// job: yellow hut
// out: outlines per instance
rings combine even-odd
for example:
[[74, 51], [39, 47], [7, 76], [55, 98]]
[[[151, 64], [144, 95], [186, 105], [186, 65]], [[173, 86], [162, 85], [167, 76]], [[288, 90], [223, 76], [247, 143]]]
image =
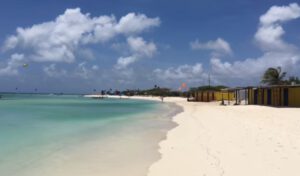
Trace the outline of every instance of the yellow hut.
[[235, 98], [236, 97], [234, 92], [232, 91], [227, 90], [223, 90], [221, 91], [215, 92], [215, 97], [216, 99], [214, 100], [219, 101], [226, 100], [233, 101]]
[[214, 101], [215, 97], [214, 99], [214, 91], [195, 91], [194, 94], [194, 99], [195, 101], [206, 102]]
[[220, 101], [225, 100], [229, 100], [231, 101], [235, 99], [235, 93], [230, 91], [199, 91], [195, 91], [193, 94], [194, 100], [196, 101], [203, 102]]
[[293, 85], [295, 86], [289, 85], [277, 85], [279, 86], [258, 87], [256, 87], [248, 88], [248, 104], [259, 105], [275, 106], [296, 107], [300, 107], [300, 85]]

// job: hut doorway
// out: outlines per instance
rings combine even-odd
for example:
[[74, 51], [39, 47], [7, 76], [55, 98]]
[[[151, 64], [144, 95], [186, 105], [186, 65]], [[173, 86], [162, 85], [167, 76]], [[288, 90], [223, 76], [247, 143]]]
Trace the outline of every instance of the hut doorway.
[[267, 105], [271, 105], [272, 101], [272, 96], [271, 89], [268, 89], [267, 92]]
[[284, 106], [288, 106], [289, 99], [288, 101], [289, 94], [288, 89], [289, 88], [284, 88], [283, 94], [284, 98], [283, 96], [284, 100], [284, 103], [283, 101]]
[[254, 91], [254, 104], [257, 105], [258, 101], [258, 90], [256, 88]]

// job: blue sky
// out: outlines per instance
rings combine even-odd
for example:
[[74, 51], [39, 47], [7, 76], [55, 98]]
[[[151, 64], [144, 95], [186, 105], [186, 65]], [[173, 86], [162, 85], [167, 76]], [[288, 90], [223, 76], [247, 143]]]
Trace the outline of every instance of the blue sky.
[[[1, 0], [0, 13], [0, 48], [0, 78], [1, 84], [0, 91], [14, 91], [17, 86], [19, 91], [31, 91], [36, 88], [42, 92], [89, 92], [95, 89], [99, 90], [111, 88], [118, 89], [151, 87], [156, 84], [177, 89], [182, 82], [186, 82], [189, 87], [205, 85], [210, 73], [213, 84], [223, 84], [231, 86], [258, 85], [262, 71], [271, 66], [281, 66], [291, 75], [300, 76], [299, 68], [300, 64], [299, 52], [300, 36], [299, 32], [300, 22], [300, 7], [295, 1], [273, 0], [258, 1], [242, 0], [225, 1], [207, 0], [202, 1], [192, 0], [187, 1], [145, 0], [118, 1], [82, 0], [67, 0], [54, 2], [49, 0], [39, 1], [28, 0], [24, 1], [10, 0]], [[22, 67], [26, 63], [29, 67]]]

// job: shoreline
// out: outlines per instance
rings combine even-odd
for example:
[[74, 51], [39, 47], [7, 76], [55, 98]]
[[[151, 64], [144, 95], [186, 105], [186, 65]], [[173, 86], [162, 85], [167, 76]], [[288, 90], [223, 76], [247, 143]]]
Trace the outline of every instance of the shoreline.
[[[147, 176], [164, 176], [168, 175], [177, 176], [246, 176], [251, 176], [256, 175], [261, 176], [268, 175], [272, 176], [293, 175], [300, 173], [300, 169], [297, 163], [300, 163], [300, 141], [298, 140], [300, 135], [300, 108], [279, 108], [253, 105], [225, 106], [220, 106], [218, 102], [212, 102], [208, 103], [200, 102], [187, 102], [185, 98], [165, 97], [163, 102], [174, 103], [183, 108], [183, 112], [179, 113], [172, 117], [172, 121], [178, 125], [171, 129], [166, 133], [166, 138], [159, 142], [159, 149], [160, 159], [152, 164], [148, 170]], [[159, 97], [152, 97], [134, 96], [130, 99], [139, 99], [156, 101], [160, 101]]]
[[[156, 167], [160, 167], [162, 161], [164, 157], [164, 148], [168, 148], [168, 144], [169, 136], [172, 135], [172, 131], [176, 130], [180, 125], [180, 124], [179, 120], [188, 113], [187, 112], [186, 106], [181, 102], [187, 102], [187, 100], [186, 98], [178, 97], [165, 97], [163, 102], [161, 103], [171, 103], [176, 105], [174, 106], [177, 106], [181, 108], [181, 110], [180, 110], [171, 117], [171, 121], [176, 124], [175, 125], [175, 126], [168, 131], [167, 132], [165, 138], [158, 143], [158, 152], [160, 156], [160, 158], [152, 164], [149, 166], [149, 170], [148, 171], [147, 176], [164, 176], [165, 173], [159, 174], [152, 173], [155, 168]], [[128, 98], [144, 100], [161, 102], [161, 101], [160, 97], [155, 96], [151, 97], [143, 96], [133, 96]]]
[[[203, 103], [199, 102], [187, 102], [185, 98], [165, 97], [164, 102], [174, 103], [183, 108], [183, 112], [176, 114], [171, 120], [178, 125], [170, 130], [166, 133], [166, 138], [159, 143], [159, 151], [161, 158], [150, 166], [148, 172], [147, 176], [164, 176], [168, 175], [177, 176], [239, 176], [268, 175], [272, 176], [293, 175], [300, 173], [300, 169], [297, 163], [300, 163], [300, 141], [298, 140], [300, 135], [300, 109], [294, 108], [277, 108], [271, 107], [250, 105], [230, 106], [220, 106], [218, 102]], [[159, 97], [130, 97], [132, 98], [159, 101]]]
[[[187, 100], [186, 98], [178, 97], [165, 97], [163, 102], [161, 101], [160, 97], [154, 96], [133, 96], [129, 97], [125, 96], [121, 96], [121, 98], [128, 99], [144, 100], [151, 101], [174, 104], [176, 106], [180, 108], [181, 109], [177, 111], [170, 117], [172, 122], [175, 124], [174, 127], [167, 131], [166, 135], [165, 133], [165, 138], [161, 140], [158, 144], [158, 151], [157, 151], [160, 156], [160, 158], [149, 166], [148, 173], [147, 172], [146, 176], [159, 176], [161, 175], [153, 174], [152, 173], [153, 168], [157, 166], [159, 167], [160, 165], [161, 160], [164, 158], [164, 152], [165, 144], [168, 143], [169, 135], [172, 135], [171, 132], [180, 126], [180, 122], [179, 121], [182, 117], [186, 115], [187, 111], [186, 106], [181, 102], [187, 102]], [[108, 96], [108, 98], [120, 98], [120, 96]], [[160, 176], [164, 176], [166, 176], [164, 174]]]
[[[181, 103], [179, 102], [187, 102], [186, 98], [178, 97], [165, 97], [163, 102], [161, 101], [160, 97], [154, 96], [120, 96], [108, 95], [104, 97], [110, 98], [123, 99], [129, 99], [142, 100], [159, 102], [164, 103], [174, 104], [174, 106], [176, 106], [181, 109], [179, 110], [174, 111], [174, 114], [170, 114], [170, 118], [172, 123], [174, 123], [174, 127], [170, 129], [166, 132], [165, 136], [162, 140], [157, 143], [157, 152], [159, 156], [158, 160], [153, 163], [149, 166], [148, 171], [145, 176], [152, 176], [151, 171], [153, 166], [158, 165], [164, 156], [164, 152], [162, 151], [164, 147], [164, 143], [167, 142], [169, 137], [168, 137], [171, 132], [177, 128], [180, 124], [176, 119], [178, 118], [182, 118], [179, 116], [184, 115], [185, 112], [186, 114], [185, 106]], [[100, 95], [86, 95], [83, 97], [90, 98], [98, 98], [102, 96]]]

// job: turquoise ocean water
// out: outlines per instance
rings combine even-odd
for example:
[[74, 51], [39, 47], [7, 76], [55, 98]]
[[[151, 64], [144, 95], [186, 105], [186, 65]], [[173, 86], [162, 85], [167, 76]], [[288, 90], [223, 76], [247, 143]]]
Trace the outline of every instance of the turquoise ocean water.
[[126, 99], [109, 99], [97, 100], [86, 98], [76, 95], [67, 95], [63, 96], [49, 95], [35, 95], [5, 94], [0, 101], [0, 175], [19, 176], [36, 176], [40, 175], [47, 176], [105, 175], [105, 176], [120, 175], [145, 176], [149, 165], [159, 158], [158, 150], [158, 142], [164, 138], [167, 130], [173, 127], [170, 116], [179, 110], [174, 105], [149, 101]]

